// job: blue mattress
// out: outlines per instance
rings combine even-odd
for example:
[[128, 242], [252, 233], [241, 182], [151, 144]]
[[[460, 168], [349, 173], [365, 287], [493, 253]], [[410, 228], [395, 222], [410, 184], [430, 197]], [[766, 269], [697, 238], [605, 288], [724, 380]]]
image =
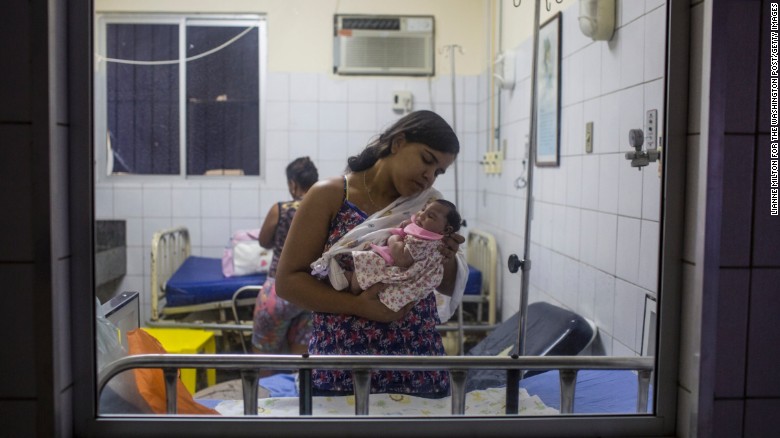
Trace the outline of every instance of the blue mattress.
[[[221, 259], [191, 256], [183, 263], [166, 284], [166, 307], [172, 307], [187, 306], [226, 300], [230, 300], [234, 292], [241, 287], [249, 285], [261, 285], [265, 282], [266, 274], [256, 274], [244, 276], [224, 277], [222, 270]], [[464, 294], [479, 294], [481, 287], [481, 271], [469, 265], [469, 274]]]
[[469, 272], [466, 286], [464, 291], [464, 295], [479, 295], [481, 291], [482, 277], [481, 271], [469, 265]]
[[[637, 414], [637, 403], [638, 381], [637, 376], [634, 372], [626, 370], [580, 370], [577, 375], [577, 380], [573, 410], [574, 414]], [[530, 395], [538, 395], [547, 406], [560, 410], [560, 388], [559, 373], [556, 369], [521, 380], [520, 387], [526, 389]], [[649, 389], [648, 407], [652, 406], [653, 387]]]
[[192, 256], [185, 261], [168, 281], [166, 285], [166, 307], [186, 306], [227, 300], [231, 299], [236, 290], [244, 286], [253, 285], [262, 286], [266, 279], [266, 273], [243, 276], [224, 277], [222, 270], [222, 262], [220, 258], [211, 258]]

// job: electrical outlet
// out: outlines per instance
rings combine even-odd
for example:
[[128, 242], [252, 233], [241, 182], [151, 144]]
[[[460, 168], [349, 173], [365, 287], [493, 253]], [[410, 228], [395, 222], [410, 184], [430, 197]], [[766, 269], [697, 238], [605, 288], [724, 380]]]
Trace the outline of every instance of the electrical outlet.
[[500, 174], [502, 171], [502, 162], [501, 153], [499, 152], [495, 152], [494, 170], [494, 174]]
[[505, 139], [502, 144], [502, 148], [498, 150], [485, 152], [480, 163], [485, 174], [500, 174], [502, 171], [502, 165], [505, 158], [505, 151], [507, 142]]
[[585, 153], [593, 153], [593, 122], [586, 122], [585, 133]]
[[491, 174], [492, 172], [492, 167], [491, 152], [487, 152], [483, 154], [483, 155], [481, 163], [483, 167], [483, 170], [485, 174]]
[[498, 156], [498, 152], [489, 151], [484, 154], [482, 162], [484, 166], [484, 170], [485, 174], [491, 174], [500, 173], [499, 169]]

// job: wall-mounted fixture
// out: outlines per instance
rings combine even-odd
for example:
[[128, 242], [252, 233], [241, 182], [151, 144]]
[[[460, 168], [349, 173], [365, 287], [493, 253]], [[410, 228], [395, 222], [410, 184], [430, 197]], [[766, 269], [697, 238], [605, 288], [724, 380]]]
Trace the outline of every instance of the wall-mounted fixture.
[[497, 55], [495, 63], [498, 68], [496, 73], [494, 73], [494, 78], [498, 81], [500, 88], [511, 90], [515, 87], [515, 53], [512, 51], [504, 51]]
[[579, 23], [582, 33], [594, 40], [602, 40], [606, 41], [611, 39], [614, 32], [615, 24], [615, 10], [616, 12], [615, 0], [579, 0]]
[[645, 138], [642, 129], [631, 129], [629, 132], [629, 144], [636, 150], [625, 153], [625, 158], [631, 161], [631, 167], [637, 167], [640, 171], [642, 167], [647, 166], [650, 162], [654, 162], [658, 160], [660, 156], [660, 151], [657, 149], [650, 149], [642, 150]]
[[433, 16], [334, 15], [334, 73], [341, 75], [417, 75], [433, 76], [434, 72], [434, 37], [435, 33]]
[[507, 141], [505, 138], [502, 143], [502, 147], [497, 150], [489, 151], [483, 154], [483, 159], [479, 162], [483, 167], [484, 174], [502, 174], [502, 165], [505, 158], [507, 145]]
[[411, 91], [394, 91], [393, 94], [393, 101], [392, 108], [394, 111], [405, 112], [410, 112], [412, 109], [413, 97]]
[[593, 152], [593, 138], [594, 122], [590, 121], [586, 123], [585, 132], [585, 152], [589, 154]]

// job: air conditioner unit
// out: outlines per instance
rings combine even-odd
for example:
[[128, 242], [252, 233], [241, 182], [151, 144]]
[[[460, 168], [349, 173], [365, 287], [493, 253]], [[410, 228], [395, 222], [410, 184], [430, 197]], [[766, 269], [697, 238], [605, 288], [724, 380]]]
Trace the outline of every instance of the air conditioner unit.
[[345, 75], [434, 75], [434, 16], [377, 16], [355, 15], [335, 15], [334, 20], [334, 73]]

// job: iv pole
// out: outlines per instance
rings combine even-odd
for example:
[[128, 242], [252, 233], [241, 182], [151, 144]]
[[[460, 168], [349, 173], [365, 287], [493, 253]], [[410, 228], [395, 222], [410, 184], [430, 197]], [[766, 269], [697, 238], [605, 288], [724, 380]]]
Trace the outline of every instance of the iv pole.
[[537, 81], [538, 35], [540, 16], [539, 0], [537, 0], [534, 13], [533, 42], [531, 70], [531, 100], [532, 104], [530, 122], [529, 164], [527, 170], [526, 221], [525, 225], [524, 252], [523, 259], [519, 260], [514, 253], [509, 257], [509, 270], [514, 273], [521, 267], [522, 271], [519, 324], [520, 332], [518, 338], [518, 352], [520, 356], [524, 356], [526, 347], [526, 332], [529, 286], [531, 264], [530, 259], [531, 223], [533, 203], [533, 171], [534, 167], [537, 137], [537, 94], [536, 85]]
[[[462, 47], [456, 44], [444, 45], [439, 52], [450, 57], [451, 95], [452, 93], [452, 125], [453, 131], [457, 134], [457, 117], [456, 94], [455, 59], [455, 53], [456, 49], [463, 55]], [[462, 303], [460, 303], [458, 311], [458, 354], [462, 356], [464, 341], [463, 320]], [[461, 205], [460, 200], [459, 183], [458, 166], [458, 160], [456, 159], [453, 164], [455, 184], [455, 204], [460, 208]]]
[[522, 266], [523, 273], [522, 277], [520, 326], [522, 330], [518, 340], [519, 350], [520, 355], [525, 355], [527, 314], [529, 287], [531, 265], [530, 260], [531, 229], [533, 200], [533, 174], [537, 141], [537, 119], [538, 101], [537, 88], [538, 36], [540, 17], [540, 1], [537, 0], [534, 13], [532, 62], [531, 69], [531, 99], [532, 105], [530, 123], [530, 139], [529, 162], [527, 176], [526, 217], [524, 247], [524, 258]]
[[[520, 269], [522, 270], [519, 318], [518, 349], [518, 356], [525, 356], [526, 351], [527, 313], [531, 264], [530, 257], [531, 224], [533, 201], [533, 174], [537, 136], [537, 98], [536, 85], [537, 79], [538, 35], [540, 16], [540, 0], [536, 0], [535, 5], [533, 31], [533, 43], [531, 69], [531, 111], [529, 136], [530, 140], [529, 145], [527, 175], [526, 218], [524, 234], [524, 251], [522, 260], [515, 254], [511, 254], [508, 260], [508, 267], [511, 273], [515, 273]], [[513, 374], [507, 373], [507, 400], [516, 400], [517, 396], [509, 393], [517, 390], [521, 376], [519, 371]], [[508, 403], [506, 407], [506, 414], [517, 413], [518, 406], [514, 403]]]
[[[461, 46], [456, 44], [444, 45], [440, 50], [440, 53], [450, 57], [451, 92], [452, 96], [452, 127], [457, 136], [457, 117], [456, 94], [455, 60], [455, 50], [457, 49], [460, 54], [464, 54]], [[455, 159], [454, 166], [454, 170], [456, 201], [456, 205], [460, 206], [460, 200], [458, 170], [458, 163]]]

